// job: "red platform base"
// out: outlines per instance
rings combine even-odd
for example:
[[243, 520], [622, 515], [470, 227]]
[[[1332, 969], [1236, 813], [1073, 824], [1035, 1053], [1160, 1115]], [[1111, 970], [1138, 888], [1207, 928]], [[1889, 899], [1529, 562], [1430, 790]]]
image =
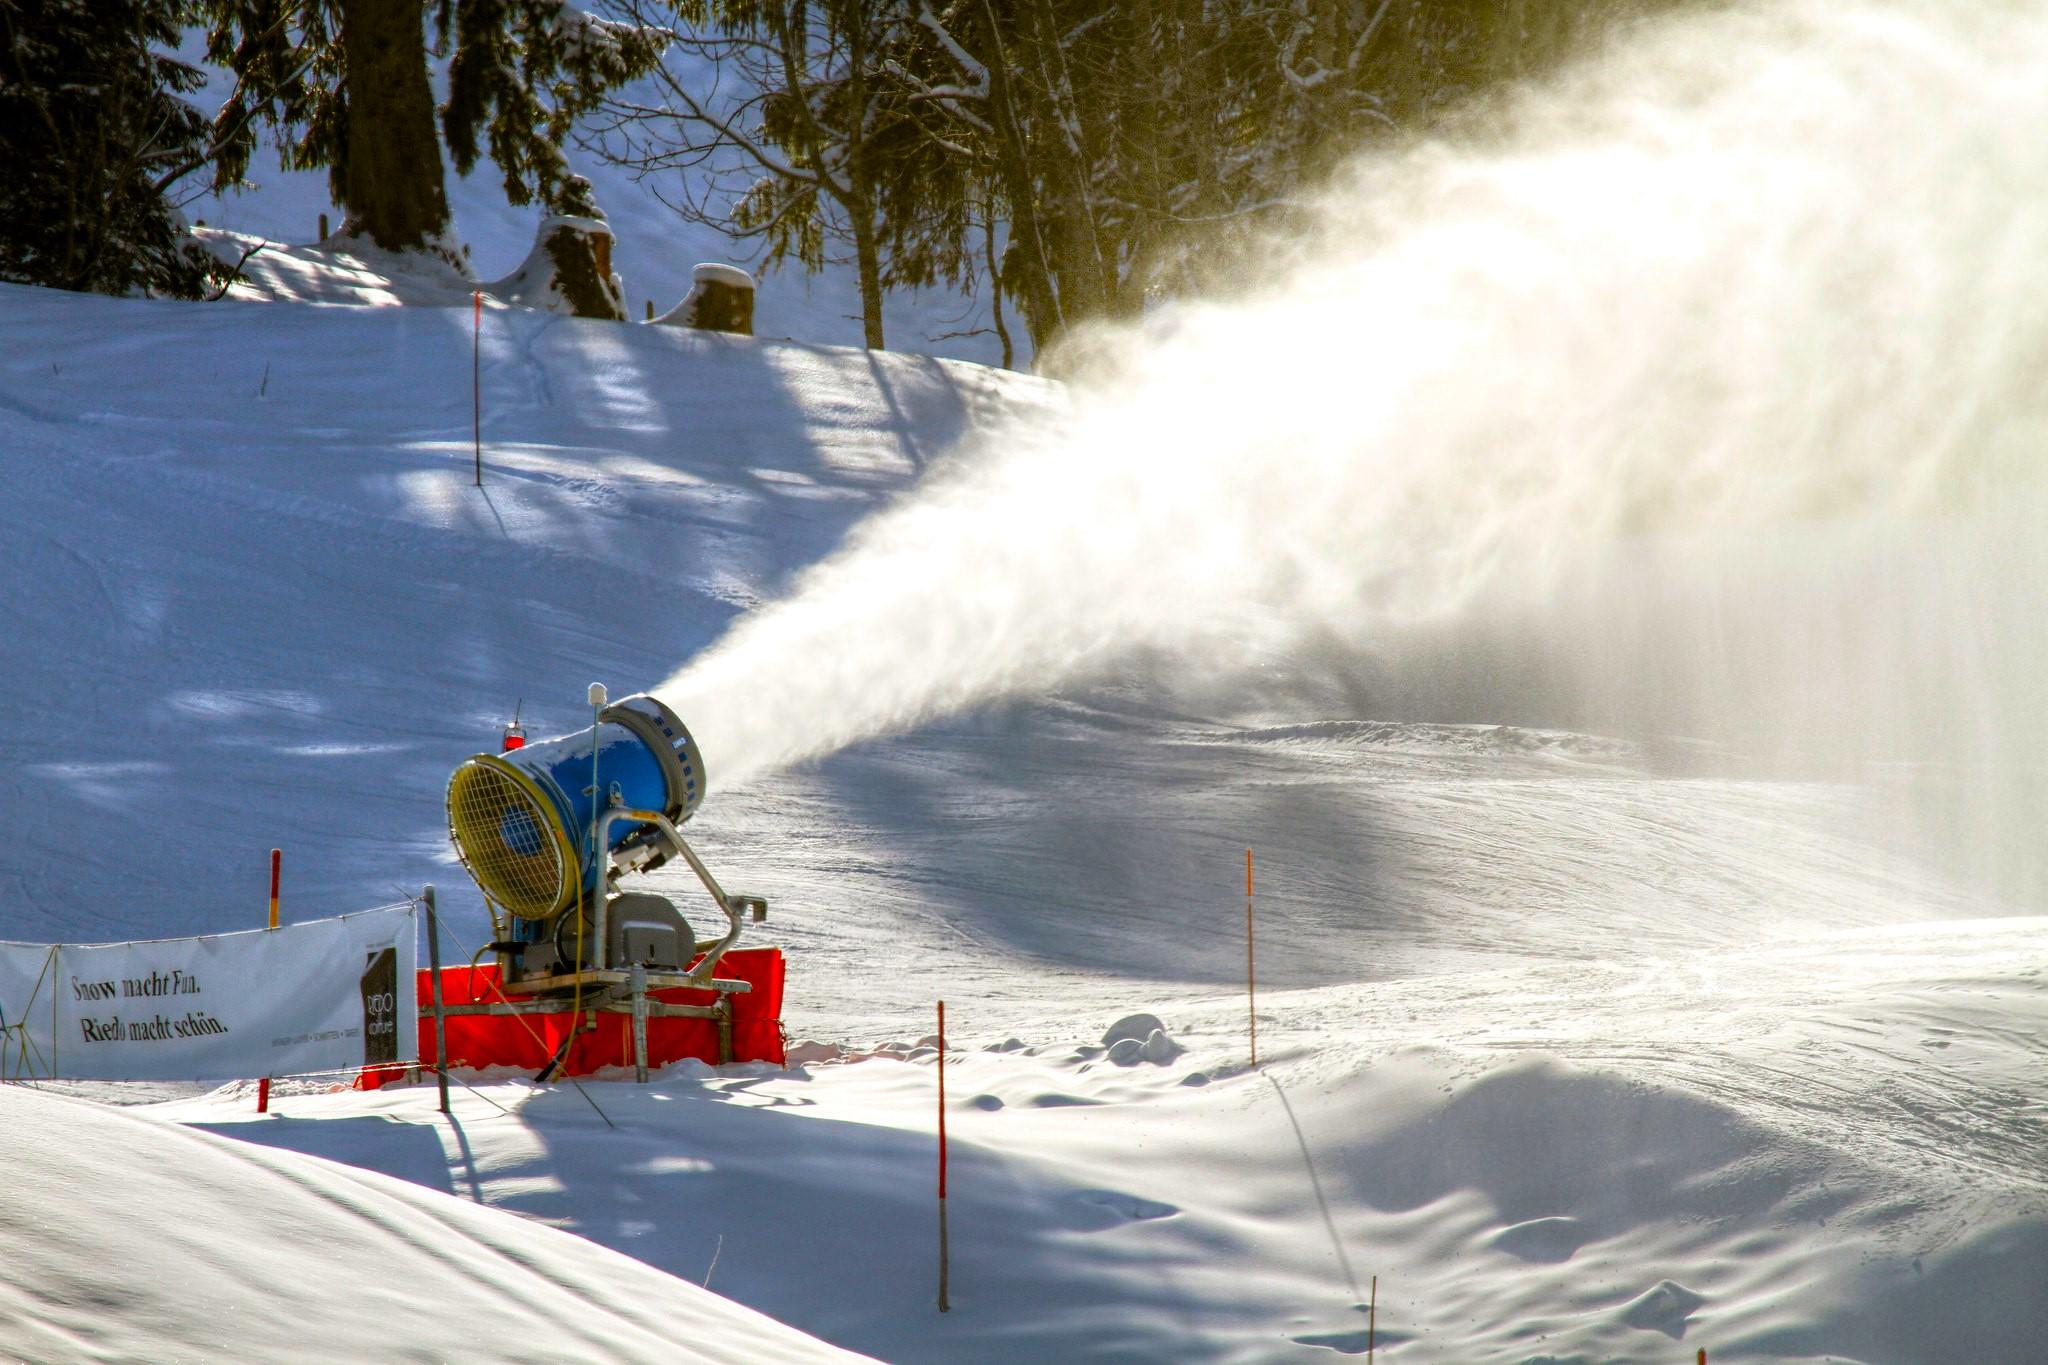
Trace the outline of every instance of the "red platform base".
[[[514, 1067], [535, 1072], [544, 1067], [578, 1020], [567, 1008], [559, 1011], [513, 1015], [464, 1015], [444, 1020], [450, 1068]], [[751, 983], [751, 992], [733, 995], [732, 1060], [785, 1063], [780, 1019], [785, 963], [779, 948], [731, 950], [719, 962], [718, 975]], [[633, 1066], [631, 1017], [620, 1013], [597, 1013], [594, 1028], [579, 1035], [564, 1058], [561, 1074], [588, 1075], [602, 1068]], [[719, 1062], [717, 1027], [708, 1019], [653, 1017], [647, 1021], [649, 1066], [657, 1067], [685, 1058]], [[496, 965], [444, 968], [441, 973], [443, 1004], [454, 1005], [533, 998], [515, 993], [498, 994]], [[709, 991], [672, 988], [648, 992], [649, 999], [668, 1003], [710, 1005], [717, 996]], [[355, 1085], [372, 1090], [404, 1076], [410, 1066], [365, 1069]], [[437, 1061], [431, 1016], [422, 1010], [418, 1035], [422, 1066]], [[431, 1005], [431, 971], [420, 970], [416, 999], [421, 1007]]]

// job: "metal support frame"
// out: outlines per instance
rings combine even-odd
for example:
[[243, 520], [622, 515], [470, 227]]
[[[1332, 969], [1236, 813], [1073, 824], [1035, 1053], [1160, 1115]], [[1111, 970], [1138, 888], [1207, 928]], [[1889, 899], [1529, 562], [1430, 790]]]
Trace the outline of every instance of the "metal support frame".
[[644, 1084], [648, 1078], [648, 1042], [647, 1038], [648, 1002], [646, 996], [646, 967], [636, 962], [631, 968], [630, 987], [630, 1006], [632, 1017], [632, 1039], [636, 1077], [636, 1082]]
[[[636, 1079], [644, 1083], [648, 1078], [647, 1020], [662, 1018], [697, 1018], [711, 1021], [716, 1031], [720, 1064], [733, 1062], [733, 995], [752, 993], [752, 983], [738, 979], [699, 979], [695, 973], [651, 972], [641, 963], [628, 970], [594, 969], [501, 986], [499, 1001], [447, 1005], [440, 994], [437, 925], [430, 908], [429, 937], [432, 978], [431, 1003], [422, 1008], [432, 1019], [440, 1068], [446, 1065], [445, 1019], [452, 1017], [567, 1013], [564, 995], [579, 986], [598, 989], [595, 996], [586, 996], [583, 1010], [593, 1023], [598, 1012], [631, 1015]], [[648, 998], [651, 991], [681, 988], [706, 990], [716, 993], [711, 1004], [680, 1004]], [[440, 1075], [445, 1107], [446, 1071]]]
[[[709, 1005], [677, 1004], [647, 998], [649, 990], [674, 988], [684, 983], [672, 978], [665, 984], [642, 967], [631, 973], [619, 972], [600, 975], [626, 978], [625, 983], [612, 982], [595, 1002], [585, 1004], [585, 1014], [612, 1013], [632, 1015], [636, 1079], [643, 1082], [647, 1079], [647, 1020], [657, 1018], [700, 1018], [712, 1021], [717, 1033], [720, 1064], [733, 1061], [731, 995], [750, 992], [750, 982], [718, 979], [705, 988], [718, 991], [716, 1000]], [[525, 986], [517, 987], [523, 998], [454, 1005], [434, 1001], [428, 1008], [434, 1016], [437, 1040], [443, 1037], [443, 1020], [448, 1017], [497, 1016], [566, 1012], [561, 997], [524, 997]]]
[[[611, 824], [621, 819], [654, 826], [662, 838], [688, 863], [728, 921], [727, 933], [704, 950], [701, 960], [686, 975], [686, 985], [708, 989], [718, 961], [739, 939], [743, 930], [739, 906], [721, 887], [711, 872], [664, 813], [616, 805], [602, 812], [596, 823], [596, 848], [609, 849]], [[601, 878], [594, 916], [594, 932], [600, 954], [608, 949], [606, 910], [602, 884], [609, 878]]]

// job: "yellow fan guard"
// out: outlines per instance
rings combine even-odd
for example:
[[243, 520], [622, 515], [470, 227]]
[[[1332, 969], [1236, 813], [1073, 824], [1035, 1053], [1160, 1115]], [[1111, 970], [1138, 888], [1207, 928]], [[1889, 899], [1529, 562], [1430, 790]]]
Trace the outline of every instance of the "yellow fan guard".
[[485, 753], [463, 762], [451, 776], [447, 797], [448, 826], [460, 859], [486, 895], [511, 914], [525, 919], [545, 919], [574, 899], [576, 858], [552, 806], [529, 776], [514, 766]]

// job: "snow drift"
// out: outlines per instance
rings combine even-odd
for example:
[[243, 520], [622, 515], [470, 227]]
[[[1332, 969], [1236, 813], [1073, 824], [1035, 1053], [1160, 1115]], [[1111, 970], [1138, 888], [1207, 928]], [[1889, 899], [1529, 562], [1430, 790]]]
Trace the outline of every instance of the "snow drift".
[[426, 1191], [408, 1182], [141, 1119], [92, 1104], [9, 1087], [0, 1090], [13, 1192], [0, 1206], [0, 1353], [26, 1360], [195, 1362], [228, 1359], [287, 1361], [488, 1359], [525, 1362], [674, 1360], [680, 1339], [697, 1359], [740, 1362], [854, 1359], [817, 1340], [578, 1237]]

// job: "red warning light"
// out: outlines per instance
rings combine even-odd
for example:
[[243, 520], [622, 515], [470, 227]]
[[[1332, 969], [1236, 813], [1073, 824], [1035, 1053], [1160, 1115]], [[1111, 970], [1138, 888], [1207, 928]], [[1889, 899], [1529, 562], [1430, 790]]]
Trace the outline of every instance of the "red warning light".
[[516, 721], [507, 725], [503, 734], [501, 752], [508, 752], [522, 748], [526, 742], [525, 733], [522, 726]]

